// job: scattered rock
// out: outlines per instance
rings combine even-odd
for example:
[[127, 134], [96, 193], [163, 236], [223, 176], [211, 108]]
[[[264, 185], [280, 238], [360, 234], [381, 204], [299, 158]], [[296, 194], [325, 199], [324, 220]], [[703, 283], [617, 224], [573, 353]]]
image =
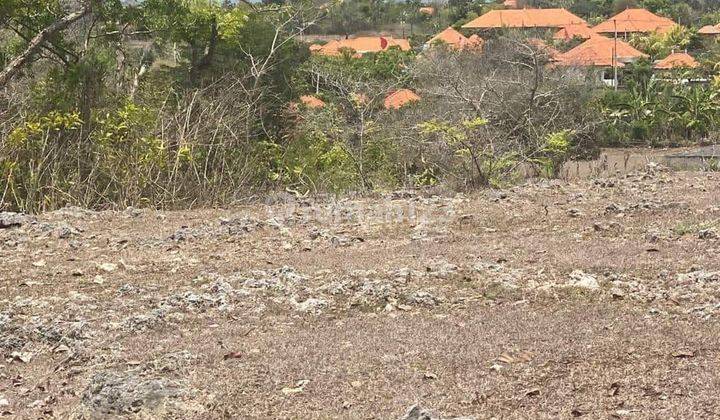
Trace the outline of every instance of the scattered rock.
[[407, 298], [408, 303], [425, 306], [435, 306], [439, 304], [442, 300], [429, 292], [421, 290], [419, 290], [410, 294]]
[[302, 302], [298, 302], [291, 298], [291, 302], [295, 309], [300, 312], [307, 313], [319, 314], [322, 310], [328, 306], [328, 302], [324, 299], [310, 298]]
[[10, 212], [0, 212], [0, 229], [5, 229], [18, 228], [22, 226], [32, 220], [29, 216], [23, 214]]
[[570, 281], [568, 282], [568, 286], [582, 288], [592, 290], [596, 290], [600, 288], [600, 286], [596, 278], [592, 275], [586, 273], [580, 270], [574, 270], [570, 275]]
[[117, 269], [117, 265], [112, 263], [102, 263], [98, 265], [98, 269], [109, 273], [114, 271]]
[[32, 360], [33, 356], [33, 354], [28, 352], [16, 352], [18, 351], [10, 353], [9, 361], [19, 362], [24, 363], [28, 363]]
[[720, 281], [720, 272], [711, 272], [701, 269], [697, 269], [686, 273], [682, 273], [678, 274], [677, 278], [677, 282], [681, 285], [690, 285], [694, 283], [699, 283], [716, 282]]
[[414, 405], [407, 409], [407, 410], [400, 420], [474, 420], [476, 417], [446, 417], [436, 416], [429, 410], [423, 408], [419, 405]]
[[718, 234], [716, 230], [714, 229], [703, 229], [705, 230], [700, 230], [698, 234], [699, 239], [706, 240], [713, 240], [718, 239]]
[[622, 289], [615, 287], [617, 288], [612, 288], [610, 291], [611, 296], [615, 299], [620, 300], [624, 299], [626, 294], [625, 293]]
[[82, 396], [82, 405], [89, 410], [91, 415], [95, 416], [112, 415], [124, 415], [138, 413], [143, 410], [151, 410], [157, 408], [166, 403], [168, 399], [180, 397], [186, 393], [184, 389], [177, 384], [164, 379], [144, 378], [131, 373], [122, 373], [107, 371], [95, 374], [90, 381]]
[[422, 408], [418, 405], [414, 405], [409, 408], [406, 412], [399, 420], [437, 420], [437, 418], [433, 416], [431, 412]]
[[577, 218], [583, 216], [583, 214], [580, 210], [575, 208], [572, 208], [567, 211], [568, 216], [572, 218]]

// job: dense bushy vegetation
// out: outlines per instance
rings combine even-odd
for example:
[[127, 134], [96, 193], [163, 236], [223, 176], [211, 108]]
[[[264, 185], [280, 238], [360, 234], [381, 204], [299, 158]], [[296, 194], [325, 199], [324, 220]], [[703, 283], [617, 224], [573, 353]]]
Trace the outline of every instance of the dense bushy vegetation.
[[[0, 0], [0, 208], [40, 211], [72, 204], [98, 208], [135, 205], [178, 207], [224, 203], [270, 188], [284, 188], [297, 193], [381, 189], [442, 183], [460, 188], [506, 183], [521, 170], [556, 177], [565, 159], [591, 155], [602, 144], [682, 144], [712, 137], [720, 115], [717, 84], [706, 86], [682, 83], [692, 75], [672, 73], [661, 80], [651, 78], [647, 61], [628, 68], [623, 77], [627, 89], [615, 92], [597, 86], [594, 76], [584, 71], [550, 66], [548, 53], [514, 33], [489, 40], [483, 52], [457, 51], [440, 46], [420, 54], [394, 49], [357, 58], [349, 53], [338, 57], [312, 56], [299, 33], [345, 33], [411, 22], [418, 36], [498, 5], [453, 1], [447, 6], [436, 3], [434, 15], [418, 13], [420, 3], [346, 1], [338, 4], [299, 1], [251, 5], [211, 0], [146, 0], [142, 2], [59, 0]], [[632, 40], [661, 56], [673, 48], [692, 45], [693, 34], [684, 32], [657, 39]], [[383, 102], [389, 92], [409, 87], [423, 99], [398, 109], [387, 109]], [[544, 2], [542, 6], [597, 7], [597, 16], [612, 12], [609, 2], [589, 0], [582, 2]], [[711, 44], [696, 77], [715, 74], [716, 55]], [[325, 102], [324, 107], [308, 107], [297, 99], [309, 93]], [[711, 6], [692, 4], [693, 21]]]

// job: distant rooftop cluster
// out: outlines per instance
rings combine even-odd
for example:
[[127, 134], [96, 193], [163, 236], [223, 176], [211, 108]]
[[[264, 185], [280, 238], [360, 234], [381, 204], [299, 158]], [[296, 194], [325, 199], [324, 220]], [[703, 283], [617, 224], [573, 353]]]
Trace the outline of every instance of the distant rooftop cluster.
[[[506, 28], [519, 29], [539, 29], [554, 30], [552, 41], [563, 42], [580, 41], [577, 45], [563, 53], [538, 38], [528, 38], [531, 45], [548, 52], [552, 66], [605, 67], [623, 68], [626, 64], [649, 56], [626, 42], [631, 34], [664, 34], [676, 27], [676, 23], [670, 19], [639, 8], [629, 8], [594, 26], [589, 25], [587, 21], [563, 8], [536, 9], [532, 8], [518, 8], [517, 0], [504, 0], [504, 9], [492, 10], [457, 28], [450, 26], [431, 37], [425, 44], [425, 50], [441, 44], [455, 50], [471, 50], [482, 52], [485, 42], [482, 33]], [[365, 54], [381, 52], [396, 47], [404, 51], [411, 50], [410, 41], [386, 36], [369, 37], [362, 36], [332, 40], [323, 45], [313, 44], [309, 49], [315, 54], [329, 56], [340, 56], [344, 50], [351, 52], [353, 57], [361, 57]], [[660, 71], [682, 68], [692, 69], [699, 66], [697, 60], [685, 51], [673, 51], [670, 55], [654, 63], [654, 69]], [[421, 99], [413, 90], [400, 89], [388, 94], [384, 101], [385, 109], [397, 109]], [[303, 96], [300, 101], [310, 108], [321, 108], [326, 104], [313, 96]], [[697, 33], [704, 36], [720, 36], [720, 25], [702, 27]], [[422, 14], [433, 16], [437, 11], [434, 7], [424, 6], [417, 10]]]

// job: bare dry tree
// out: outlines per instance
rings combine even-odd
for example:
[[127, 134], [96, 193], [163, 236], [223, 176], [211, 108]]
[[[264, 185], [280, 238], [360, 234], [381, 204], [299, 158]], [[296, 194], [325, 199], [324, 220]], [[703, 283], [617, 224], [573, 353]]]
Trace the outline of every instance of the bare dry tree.
[[564, 130], [572, 130], [576, 142], [592, 142], [594, 131], [600, 121], [589, 106], [594, 86], [583, 75], [566, 68], [553, 66], [550, 51], [532, 40], [511, 37], [488, 41], [482, 53], [435, 48], [424, 54], [413, 69], [422, 96], [426, 99], [428, 117], [457, 123], [474, 118], [487, 119], [487, 124], [473, 133], [471, 139], [480, 154], [493, 158], [512, 153], [518, 163], [512, 169], [539, 156], [549, 135]]

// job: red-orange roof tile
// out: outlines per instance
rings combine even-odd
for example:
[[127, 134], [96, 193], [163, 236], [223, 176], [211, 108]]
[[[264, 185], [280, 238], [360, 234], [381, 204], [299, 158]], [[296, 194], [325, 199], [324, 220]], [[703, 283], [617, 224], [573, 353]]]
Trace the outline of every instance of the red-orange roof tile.
[[563, 26], [559, 31], [554, 34], [553, 39], [558, 40], [569, 41], [575, 38], [589, 39], [590, 38], [597, 35], [587, 24], [583, 23], [574, 24]]
[[476, 29], [484, 29], [508, 27], [511, 28], [539, 28], [562, 27], [568, 25], [586, 23], [583, 19], [564, 9], [528, 9], [506, 10], [493, 10], [479, 17], [464, 25], [463, 28]]
[[720, 28], [718, 25], [712, 26], [714, 25], [706, 25], [698, 30], [698, 34], [705, 35], [720, 35]]
[[474, 34], [467, 38], [467, 42], [465, 45], [466, 48], [472, 49], [476, 49], [480, 50], [484, 47], [485, 41], [485, 40], [476, 34]]
[[436, 35], [427, 42], [428, 47], [438, 42], [444, 43], [454, 49], [475, 49], [482, 48], [484, 44], [484, 40], [482, 38], [475, 34], [469, 37], [466, 37], [456, 30], [451, 27], [449, 27]]
[[434, 43], [439, 41], [447, 44], [451, 46], [459, 48], [463, 43], [467, 42], [468, 39], [463, 35], [452, 27], [449, 27], [444, 30], [436, 35], [427, 42], [431, 45]]
[[341, 49], [349, 49], [355, 52], [359, 56], [366, 53], [373, 53], [383, 51], [393, 47], [398, 47], [404, 51], [409, 51], [411, 48], [408, 40], [404, 39], [397, 39], [390, 37], [359, 37], [332, 41], [330, 41], [316, 52], [321, 55], [334, 56], [341, 55]]
[[[572, 66], [589, 66], [608, 67], [613, 66], [616, 57], [618, 67], [623, 67], [625, 63], [641, 57], [648, 56], [622, 41], [600, 36], [596, 36], [589, 39], [583, 43], [558, 57], [558, 64]], [[617, 45], [617, 53], [614, 52]]]
[[696, 68], [700, 65], [693, 57], [686, 53], [672, 53], [667, 57], [659, 61], [655, 64], [654, 68], [660, 70], [667, 70], [679, 68]]
[[387, 109], [398, 109], [404, 106], [409, 103], [419, 101], [421, 98], [416, 93], [411, 90], [407, 89], [400, 89], [393, 92], [386, 97], [384, 101], [384, 107]]
[[608, 34], [616, 32], [621, 33], [634, 33], [638, 32], [645, 33], [654, 32], [665, 33], [677, 25], [670, 19], [656, 15], [645, 9], [626, 9], [626, 10], [597, 25], [592, 29], [597, 33], [603, 33]]

